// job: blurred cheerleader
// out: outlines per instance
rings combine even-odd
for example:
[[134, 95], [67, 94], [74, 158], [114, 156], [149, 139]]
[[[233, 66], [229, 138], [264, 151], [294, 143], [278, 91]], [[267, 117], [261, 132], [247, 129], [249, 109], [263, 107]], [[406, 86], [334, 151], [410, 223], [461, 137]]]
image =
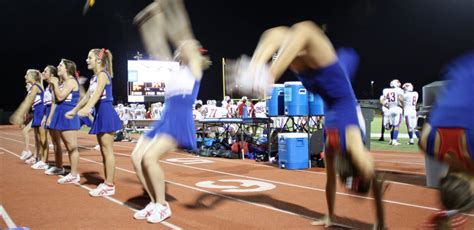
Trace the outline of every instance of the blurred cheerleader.
[[[182, 0], [165, 0], [153, 3], [140, 12], [134, 20], [139, 24], [145, 44], [149, 52], [156, 58], [169, 60], [171, 53], [167, 44], [167, 37], [176, 48], [176, 56], [181, 62], [181, 68], [167, 85], [165, 96], [165, 107], [160, 120], [155, 123], [153, 129], [140, 138], [132, 154], [132, 161], [138, 177], [151, 199], [150, 203], [143, 209], [134, 214], [134, 219], [146, 219], [151, 223], [158, 223], [171, 216], [171, 209], [165, 198], [165, 188], [164, 173], [159, 164], [159, 159], [165, 154], [173, 151], [178, 147], [197, 151], [196, 132], [193, 119], [192, 106], [197, 97], [203, 70], [208, 67], [209, 63], [199, 52], [201, 50], [199, 42], [194, 39]], [[154, 16], [151, 20], [148, 16], [150, 15]]]
[[[345, 184], [352, 178], [351, 190], [360, 193], [367, 193], [372, 182], [376, 182], [373, 158], [363, 144], [364, 125], [357, 107], [356, 98], [351, 85], [352, 78], [355, 74], [359, 58], [353, 49], [344, 49], [334, 50], [333, 46], [322, 30], [314, 22], [306, 21], [295, 24], [290, 28], [282, 26], [270, 29], [264, 32], [254, 53], [247, 70], [241, 70], [247, 78], [242, 80], [248, 89], [250, 93], [264, 90], [278, 80], [287, 68], [291, 69], [303, 83], [309, 91], [321, 95], [327, 106], [325, 117], [326, 152], [325, 157], [327, 175], [326, 194], [329, 213], [320, 221], [313, 222], [312, 224], [330, 226], [334, 217], [334, 209], [336, 186], [336, 172], [339, 172], [340, 178]], [[380, 186], [377, 182], [372, 187], [374, 192], [377, 212], [377, 219], [376, 228], [382, 229], [384, 225], [383, 209], [381, 199]], [[269, 70], [265, 70], [267, 63], [277, 51]]]
[[437, 97], [435, 102], [426, 122], [423, 126], [419, 144], [428, 156], [449, 165], [449, 171], [447, 175], [440, 180], [439, 191], [440, 189], [440, 199], [443, 206], [444, 210], [435, 213], [429, 223], [425, 223], [424, 227], [432, 229], [448, 229], [460, 227], [466, 220], [465, 216], [459, 214], [474, 209], [474, 103], [471, 97], [474, 86], [474, 51], [460, 57], [453, 61], [445, 67], [444, 72], [445, 86]]
[[[24, 118], [27, 114], [31, 106], [33, 110], [33, 118], [31, 122], [31, 127], [34, 131], [35, 143], [35, 155], [29, 163], [34, 163], [31, 167], [34, 169], [43, 169], [48, 166], [45, 162], [45, 154], [47, 155], [48, 151], [48, 147], [46, 143], [46, 134], [44, 129], [41, 125], [43, 120], [45, 110], [43, 102], [44, 91], [41, 74], [38, 70], [34, 69], [30, 69], [26, 71], [25, 79], [26, 83], [31, 85], [31, 88], [25, 99], [23, 101], [18, 108], [10, 118], [11, 123], [20, 125], [24, 124]], [[28, 135], [28, 131], [24, 134]], [[27, 156], [23, 156], [24, 159]]]

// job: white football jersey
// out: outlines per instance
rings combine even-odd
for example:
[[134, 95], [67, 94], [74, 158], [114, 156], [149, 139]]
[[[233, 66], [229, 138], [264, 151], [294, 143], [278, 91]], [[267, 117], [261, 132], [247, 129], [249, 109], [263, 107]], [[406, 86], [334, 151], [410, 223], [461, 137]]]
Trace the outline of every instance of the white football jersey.
[[406, 92], [403, 94], [404, 106], [404, 110], [416, 110], [416, 108], [418, 97], [419, 97], [417, 92], [415, 91], [411, 91], [413, 92]]
[[256, 103], [254, 107], [255, 113], [255, 117], [260, 118], [265, 118], [266, 116], [266, 103], [264, 102], [260, 102]]
[[199, 120], [203, 119], [203, 117], [200, 111], [199, 111], [195, 109], [193, 109], [193, 119], [195, 120]]
[[393, 107], [396, 107], [400, 105], [399, 98], [401, 96], [403, 96], [404, 92], [401, 88], [385, 88], [383, 91], [383, 95], [386, 103], [389, 109]]

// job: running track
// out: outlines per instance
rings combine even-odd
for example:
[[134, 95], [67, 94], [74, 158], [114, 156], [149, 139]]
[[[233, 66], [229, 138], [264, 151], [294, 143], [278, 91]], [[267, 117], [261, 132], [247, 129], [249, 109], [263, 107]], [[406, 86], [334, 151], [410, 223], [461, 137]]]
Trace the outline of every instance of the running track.
[[[23, 140], [20, 130], [13, 126], [0, 126], [0, 195], [1, 229], [16, 226], [24, 226], [33, 229], [145, 229], [149, 228], [168, 229], [319, 229], [308, 224], [315, 219], [323, 216], [327, 211], [324, 192], [325, 182], [324, 169], [316, 168], [305, 170], [282, 170], [266, 163], [259, 163], [252, 160], [244, 160], [196, 157], [186, 153], [177, 152], [166, 155], [161, 162], [166, 174], [167, 190], [167, 198], [172, 208], [173, 216], [162, 223], [153, 225], [143, 220], [139, 221], [132, 218], [134, 210], [143, 208], [148, 202], [132, 168], [130, 156], [134, 143], [124, 142], [116, 142], [114, 148], [116, 155], [116, 196], [101, 198], [91, 198], [86, 191], [97, 186], [103, 176], [102, 158], [98, 151], [92, 149], [96, 144], [95, 136], [81, 132], [78, 137], [81, 159], [80, 163], [81, 183], [76, 185], [60, 185], [56, 183], [58, 176], [46, 176], [42, 170], [34, 170], [18, 159], [23, 146]], [[384, 196], [387, 226], [391, 229], [414, 229], [439, 207], [436, 190], [425, 187], [424, 164], [423, 155], [414, 153], [378, 152], [374, 154], [378, 170], [385, 171], [389, 183]], [[339, 184], [336, 199], [336, 228], [370, 229], [374, 219], [373, 203], [370, 197], [349, 195]], [[259, 185], [242, 186], [241, 181], [231, 180], [247, 180], [261, 182], [268, 186], [269, 190], [257, 192]], [[474, 229], [474, 213], [467, 213], [468, 219], [465, 229]], [[64, 155], [64, 163], [68, 165], [67, 155]], [[240, 192], [222, 190], [233, 188]], [[50, 161], [54, 161], [54, 155], [50, 154]]]

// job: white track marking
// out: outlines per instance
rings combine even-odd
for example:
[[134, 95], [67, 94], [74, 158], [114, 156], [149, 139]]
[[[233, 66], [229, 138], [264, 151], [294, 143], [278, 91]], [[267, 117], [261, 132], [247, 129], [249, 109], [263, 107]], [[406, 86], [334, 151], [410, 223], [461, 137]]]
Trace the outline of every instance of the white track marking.
[[[316, 188], [305, 186], [298, 185], [289, 183], [270, 180], [259, 178], [247, 176], [218, 171], [207, 169], [199, 168], [187, 165], [183, 165], [171, 163], [164, 160], [160, 160], [160, 162], [171, 165], [188, 168], [220, 174], [249, 179], [259, 180], [277, 184], [285, 185], [287, 186], [306, 189], [321, 192], [325, 192], [325, 189]], [[383, 200], [384, 202], [403, 206], [412, 207], [429, 210], [435, 210], [433, 211], [439, 210], [436, 208], [420, 205], [411, 204], [397, 201], [387, 200]], [[337, 196], [338, 195], [353, 197], [362, 199], [373, 200], [373, 198], [369, 197], [361, 196], [345, 193], [340, 192], [336, 192]], [[23, 142], [16, 140], [4, 137], [0, 137], [0, 138], [9, 139], [20, 143], [24, 143]], [[115, 152], [116, 154], [130, 156], [130, 155]], [[173, 184], [177, 182], [173, 182], [166, 180], [166, 182]], [[474, 217], [474, 214], [465, 214], [465, 215]], [[87, 159], [87, 161], [93, 161], [88, 159]], [[95, 163], [103, 164], [99, 162]], [[124, 170], [119, 168], [118, 168], [120, 170]], [[130, 172], [129, 170], [126, 171]], [[86, 158], [80, 158], [85, 159]], [[393, 171], [395, 170], [390, 170]], [[411, 173], [413, 172], [408, 172]]]
[[0, 205], [0, 217], [1, 215], [8, 228], [14, 228], [18, 227], [16, 225], [10, 217], [6, 211], [3, 207], [4, 206]]
[[[109, 196], [104, 196], [102, 197], [114, 203], [118, 204], [127, 208], [135, 212], [139, 211], [138, 210], [128, 205], [123, 202]], [[177, 230], [181, 230], [182, 228], [170, 223], [166, 221], [163, 221], [159, 223], [162, 224], [172, 229]], [[93, 189], [84, 185], [82, 185], [79, 183], [73, 183], [76, 185], [84, 189], [89, 191]], [[0, 149], [1, 149], [19, 158], [20, 156], [11, 151], [8, 150], [2, 147], [0, 147]], [[80, 159], [88, 161], [95, 163], [98, 163], [102, 165], [102, 163], [83, 158]], [[116, 167], [119, 169], [127, 172], [132, 173], [131, 171], [123, 169]], [[64, 177], [60, 175], [59, 177]]]

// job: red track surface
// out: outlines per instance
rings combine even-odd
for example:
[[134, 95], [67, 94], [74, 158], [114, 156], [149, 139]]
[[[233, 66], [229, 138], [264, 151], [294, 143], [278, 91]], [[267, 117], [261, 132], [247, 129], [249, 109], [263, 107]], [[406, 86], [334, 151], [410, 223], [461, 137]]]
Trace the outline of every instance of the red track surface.
[[[167, 198], [174, 214], [163, 223], [152, 225], [143, 220], [139, 221], [132, 218], [135, 209], [142, 209], [150, 200], [145, 196], [131, 165], [130, 155], [135, 143], [123, 142], [116, 142], [114, 146], [117, 167], [116, 176], [117, 195], [105, 198], [93, 198], [88, 195], [87, 189], [95, 188], [103, 176], [102, 158], [99, 152], [92, 149], [96, 144], [95, 136], [80, 132], [79, 140], [81, 160], [79, 169], [81, 173], [81, 185], [60, 185], [56, 183], [58, 177], [45, 175], [42, 170], [34, 170], [19, 160], [19, 155], [23, 148], [23, 140], [20, 130], [13, 126], [0, 126], [0, 185], [1, 191], [0, 202], [4, 209], [16, 226], [24, 226], [33, 229], [144, 229], [148, 228], [219, 229], [319, 229], [309, 224], [312, 220], [322, 217], [327, 211], [324, 192], [325, 184], [324, 169], [316, 168], [305, 170], [284, 170], [268, 164], [247, 160], [196, 157], [186, 153], [173, 153], [166, 155], [161, 162], [166, 174], [167, 188]], [[391, 229], [414, 229], [439, 207], [436, 190], [425, 187], [424, 159], [422, 154], [389, 152], [374, 153], [378, 170], [384, 170], [389, 183], [384, 196], [387, 226]], [[351, 195], [339, 185], [336, 201], [337, 228], [371, 229], [374, 219], [374, 210], [371, 198]], [[205, 181], [218, 181], [214, 185], [227, 186], [234, 186], [241, 189], [254, 189], [259, 186], [242, 187], [239, 182], [224, 182], [217, 180], [249, 180], [269, 183], [276, 186], [271, 190], [252, 192], [226, 192], [222, 189], [201, 187], [195, 184]], [[467, 214], [468, 221], [464, 229], [474, 229], [474, 213]], [[199, 160], [193, 164], [182, 163], [190, 159]], [[4, 229], [8, 225], [0, 219], [0, 228]], [[67, 155], [64, 155], [65, 164], [68, 165]], [[54, 155], [50, 154], [50, 161], [54, 161]]]

